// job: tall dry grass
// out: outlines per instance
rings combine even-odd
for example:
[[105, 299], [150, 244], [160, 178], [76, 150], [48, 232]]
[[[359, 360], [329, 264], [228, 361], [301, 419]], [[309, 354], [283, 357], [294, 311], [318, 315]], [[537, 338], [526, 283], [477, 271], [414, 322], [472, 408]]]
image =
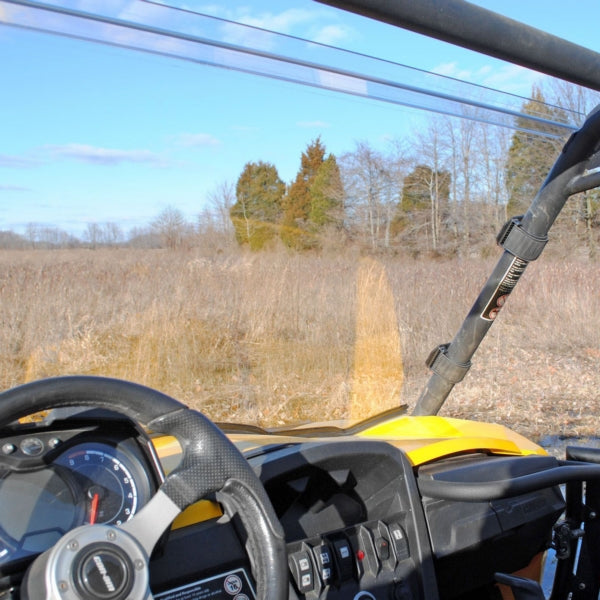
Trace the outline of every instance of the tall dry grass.
[[[362, 259], [355, 254], [322, 256], [291, 254], [284, 252], [206, 256], [197, 251], [127, 250], [3, 251], [0, 255], [0, 385], [5, 388], [40, 377], [76, 373], [108, 375], [133, 380], [159, 389], [203, 411], [216, 420], [239, 420], [266, 425], [345, 418], [359, 418], [404, 402], [413, 405], [429, 375], [423, 360], [435, 345], [450, 341], [492, 267], [494, 260], [419, 261], [392, 257]], [[600, 280], [596, 266], [586, 262], [561, 263], [543, 259], [530, 266], [475, 357], [473, 369], [448, 400], [441, 414], [503, 422], [532, 437], [546, 433], [588, 434], [596, 431], [599, 402], [600, 313], [597, 308]]]

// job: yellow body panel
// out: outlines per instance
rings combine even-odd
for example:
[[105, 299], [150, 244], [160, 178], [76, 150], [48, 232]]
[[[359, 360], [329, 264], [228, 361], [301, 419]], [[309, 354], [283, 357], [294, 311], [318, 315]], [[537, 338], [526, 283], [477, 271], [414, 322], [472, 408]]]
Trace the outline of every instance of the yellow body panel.
[[402, 416], [371, 427], [359, 433], [358, 436], [375, 439], [383, 439], [405, 451], [412, 464], [416, 466], [458, 453], [477, 451], [486, 451], [492, 454], [523, 455], [537, 454], [542, 455], [547, 454], [544, 449], [522, 436], [501, 425], [434, 416]]
[[[322, 441], [329, 440], [339, 442], [361, 439], [369, 439], [385, 441], [405, 452], [412, 464], [416, 466], [456, 454], [483, 451], [491, 454], [512, 455], [546, 455], [545, 450], [522, 436], [501, 425], [434, 416], [399, 416], [365, 429], [353, 435], [343, 436], [304, 437], [300, 428], [296, 435], [233, 434], [229, 436], [242, 452], [245, 452], [269, 445], [296, 443], [307, 441]], [[187, 508], [173, 523], [173, 529], [221, 516], [222, 512], [218, 504], [210, 501], [203, 500]], [[175, 468], [181, 456], [181, 447], [173, 436], [162, 436], [152, 439], [166, 474]]]

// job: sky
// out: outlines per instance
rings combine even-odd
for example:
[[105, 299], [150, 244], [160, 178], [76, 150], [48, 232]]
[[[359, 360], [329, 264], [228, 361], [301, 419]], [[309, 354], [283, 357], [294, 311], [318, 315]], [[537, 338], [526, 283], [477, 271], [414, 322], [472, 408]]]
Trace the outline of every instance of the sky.
[[[220, 186], [235, 183], [247, 161], [262, 161], [274, 164], [284, 182], [291, 182], [299, 169], [301, 152], [319, 135], [327, 151], [339, 156], [354, 149], [363, 140], [384, 152], [391, 142], [421, 127], [429, 112], [164, 56], [34, 31], [0, 24], [0, 229], [23, 233], [29, 223], [58, 227], [80, 237], [90, 223], [117, 223], [126, 233], [133, 227], [145, 227], [166, 207], [176, 207], [193, 223]], [[170, 3], [198, 12], [361, 53], [526, 97], [541, 75], [416, 34], [327, 7], [311, 0], [233, 0], [208, 4], [202, 0]], [[600, 52], [597, 24], [600, 19], [600, 3], [596, 0], [576, 0], [568, 10], [562, 0], [477, 0], [477, 4]], [[119, 16], [138, 16], [145, 6], [130, 0], [54, 0], [91, 12], [111, 5]], [[343, 69], [354, 70], [359, 61], [340, 53]], [[15, 7], [0, 1], [0, 23]], [[171, 52], [176, 46], [165, 41], [159, 51]]]

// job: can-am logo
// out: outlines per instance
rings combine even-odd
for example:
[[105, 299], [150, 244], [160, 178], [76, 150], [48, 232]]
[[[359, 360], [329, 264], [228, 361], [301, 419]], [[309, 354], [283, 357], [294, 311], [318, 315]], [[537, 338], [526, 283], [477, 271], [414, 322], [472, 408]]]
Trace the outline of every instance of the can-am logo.
[[103, 562], [101, 557], [99, 555], [95, 555], [93, 558], [95, 564], [99, 572], [106, 587], [108, 592], [114, 592], [116, 588], [115, 587], [113, 582]]

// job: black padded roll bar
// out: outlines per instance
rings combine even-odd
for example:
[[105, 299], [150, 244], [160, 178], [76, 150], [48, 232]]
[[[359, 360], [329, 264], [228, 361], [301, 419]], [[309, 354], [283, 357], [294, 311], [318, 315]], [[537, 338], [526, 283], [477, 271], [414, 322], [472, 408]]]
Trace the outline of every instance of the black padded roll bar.
[[600, 54], [563, 39], [462, 0], [316, 0], [319, 2], [350, 11], [510, 62], [593, 89], [600, 91]]

